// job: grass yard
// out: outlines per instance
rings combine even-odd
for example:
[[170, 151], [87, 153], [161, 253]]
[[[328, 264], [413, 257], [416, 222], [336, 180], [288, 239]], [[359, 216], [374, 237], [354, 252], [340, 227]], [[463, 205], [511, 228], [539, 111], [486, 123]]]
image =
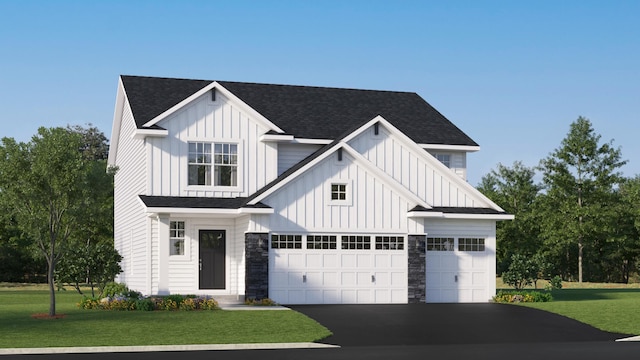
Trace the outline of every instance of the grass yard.
[[[567, 281], [560, 290], [554, 290], [552, 294], [554, 301], [545, 303], [520, 303], [519, 305], [535, 308], [559, 314], [588, 324], [602, 330], [617, 333], [635, 335], [640, 335], [640, 284], [576, 283]], [[498, 280], [497, 287], [504, 289], [508, 288]], [[544, 288], [545, 282], [537, 288]]]
[[299, 342], [313, 342], [331, 335], [330, 331], [315, 321], [295, 311], [157, 311], [151, 312], [131, 311], [80, 310], [75, 305], [82, 297], [72, 290], [57, 292], [57, 313], [67, 315], [62, 319], [33, 319], [31, 314], [48, 312], [48, 292], [40, 288], [10, 287], [5, 284], [0, 284], [0, 348], [27, 347], [107, 346], [205, 344], [262, 343]]

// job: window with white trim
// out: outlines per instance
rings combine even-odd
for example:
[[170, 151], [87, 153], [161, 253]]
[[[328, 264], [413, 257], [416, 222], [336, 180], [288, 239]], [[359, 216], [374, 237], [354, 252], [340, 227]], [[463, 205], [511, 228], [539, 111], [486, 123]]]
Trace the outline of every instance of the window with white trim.
[[271, 249], [302, 249], [302, 235], [280, 235], [273, 234], [271, 237]]
[[438, 238], [432, 237], [434, 238], [427, 238], [426, 245], [426, 251], [454, 251], [454, 238]]
[[461, 251], [476, 252], [480, 252], [485, 251], [485, 238], [458, 238], [458, 250]]
[[344, 250], [371, 250], [371, 236], [341, 236], [341, 248]]
[[221, 186], [237, 186], [238, 180], [238, 145], [233, 143], [188, 142], [188, 185]]
[[179, 255], [185, 255], [185, 221], [170, 221], [170, 256]]
[[307, 235], [307, 249], [337, 249], [337, 237], [334, 235]]
[[451, 168], [451, 155], [449, 154], [435, 154], [436, 159], [438, 160], [442, 163], [449, 168]]
[[331, 186], [331, 200], [334, 201], [346, 201], [347, 199], [347, 184], [341, 183], [332, 183]]
[[376, 245], [376, 250], [404, 250], [404, 237], [400, 236], [376, 236], [375, 239]]

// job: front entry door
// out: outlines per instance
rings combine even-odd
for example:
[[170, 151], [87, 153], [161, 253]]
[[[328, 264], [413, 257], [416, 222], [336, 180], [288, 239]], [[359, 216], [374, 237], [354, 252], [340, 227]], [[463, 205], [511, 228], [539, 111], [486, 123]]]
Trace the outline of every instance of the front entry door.
[[225, 289], [226, 269], [225, 263], [226, 233], [224, 230], [200, 230], [199, 233], [199, 285], [200, 289]]

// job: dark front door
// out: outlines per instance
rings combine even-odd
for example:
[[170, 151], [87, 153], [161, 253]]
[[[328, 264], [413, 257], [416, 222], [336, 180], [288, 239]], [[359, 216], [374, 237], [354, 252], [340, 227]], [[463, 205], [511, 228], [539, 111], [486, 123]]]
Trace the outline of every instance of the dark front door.
[[200, 272], [199, 279], [200, 289], [225, 289], [225, 281], [226, 277], [225, 270], [225, 244], [226, 232], [223, 230], [199, 230], [199, 266]]

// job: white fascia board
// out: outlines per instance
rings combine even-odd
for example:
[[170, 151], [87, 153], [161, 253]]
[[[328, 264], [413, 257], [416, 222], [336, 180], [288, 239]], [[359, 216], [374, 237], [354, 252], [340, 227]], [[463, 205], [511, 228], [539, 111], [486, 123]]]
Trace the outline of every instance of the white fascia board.
[[430, 211], [410, 211], [408, 212], [407, 213], [407, 217], [412, 218], [442, 218], [444, 214], [444, 213], [440, 212]]
[[271, 208], [248, 208], [244, 207], [239, 209], [238, 208], [238, 213], [241, 214], [273, 214], [275, 209]]
[[146, 212], [152, 214], [158, 214], [162, 213], [169, 214], [175, 214], [208, 215], [214, 215], [224, 217], [237, 217], [249, 214], [273, 214], [275, 210], [268, 208], [249, 208], [231, 209], [209, 208], [188, 208], [166, 207], [146, 207]]
[[241, 110], [249, 114], [254, 118], [263, 123], [269, 129], [277, 132], [284, 133], [284, 131], [248, 105], [235, 95], [221, 85], [216, 81], [214, 81], [203, 88], [185, 99], [143, 125], [145, 127], [149, 127], [156, 124], [174, 113], [191, 102], [215, 88], [218, 91], [226, 97], [238, 104]]
[[260, 136], [259, 140], [262, 142], [290, 142], [294, 140], [294, 136], [293, 135], [277, 134], [264, 134]]
[[137, 139], [143, 139], [147, 137], [167, 137], [168, 135], [168, 130], [164, 129], [135, 129], [131, 137]]
[[454, 151], [475, 152], [480, 151], [480, 146], [458, 145], [433, 144], [417, 144], [421, 147], [426, 150], [437, 150]]
[[364, 167], [378, 178], [382, 180], [400, 194], [404, 197], [427, 209], [431, 209], [433, 207], [428, 204], [388, 174], [376, 166], [353, 148], [345, 142], [346, 143], [342, 143], [344, 150], [355, 159], [357, 164]]
[[293, 143], [306, 144], [325, 145], [329, 144], [334, 141], [333, 140], [327, 139], [312, 139], [298, 138], [294, 138], [292, 141]]
[[125, 105], [125, 101], [126, 95], [124, 87], [122, 82], [122, 78], [119, 76], [116, 98], [113, 121], [112, 122], [112, 128], [108, 158], [108, 166], [115, 166], [117, 159], [117, 148], [119, 143], [120, 131], [122, 123], [123, 109]]
[[443, 214], [443, 218], [450, 219], [456, 219], [479, 220], [514, 220], [515, 216], [510, 214], [456, 214], [448, 213]]
[[461, 177], [457, 175], [434, 157], [427, 152], [419, 145], [413, 141], [407, 136], [381, 116], [377, 116], [374, 120], [377, 120], [384, 125], [386, 129], [390, 131], [394, 135], [398, 137], [409, 147], [414, 149], [417, 154], [421, 154], [426, 161], [432, 166], [439, 171], [452, 182], [464, 189], [477, 196], [482, 200], [490, 207], [498, 211], [503, 212], [504, 210], [499, 206], [471, 185]]
[[410, 218], [432, 218], [453, 219], [476, 220], [512, 220], [515, 218], [514, 215], [508, 214], [475, 214], [453, 213], [449, 213], [426, 211], [411, 211], [406, 214]]

